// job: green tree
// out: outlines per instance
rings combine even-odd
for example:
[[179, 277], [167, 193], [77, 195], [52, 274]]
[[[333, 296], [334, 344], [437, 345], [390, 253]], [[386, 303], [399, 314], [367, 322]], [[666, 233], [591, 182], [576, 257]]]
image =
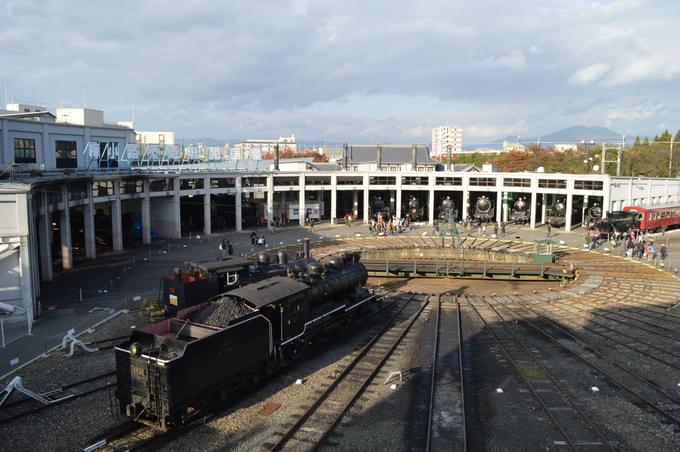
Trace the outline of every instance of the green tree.
[[671, 140], [672, 136], [668, 130], [667, 129], [659, 136], [659, 140], [657, 140], [661, 143], [669, 143]]
[[[634, 142], [634, 146], [640, 146], [641, 144], [640, 137], [638, 136], [636, 136], [636, 138]], [[680, 130], [677, 132], [680, 133]]]
[[642, 145], [645, 146], [649, 146], [650, 144], [648, 137], [645, 137], [643, 142]]
[[676, 134], [674, 138], [674, 142], [676, 143], [680, 143], [680, 129], [679, 129]]

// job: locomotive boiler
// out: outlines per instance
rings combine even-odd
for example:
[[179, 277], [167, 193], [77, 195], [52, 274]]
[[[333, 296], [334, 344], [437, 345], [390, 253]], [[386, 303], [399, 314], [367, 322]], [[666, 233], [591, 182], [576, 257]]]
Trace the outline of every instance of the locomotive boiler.
[[180, 310], [175, 317], [137, 329], [126, 342], [115, 348], [118, 385], [116, 395], [120, 412], [126, 417], [161, 430], [166, 430], [191, 420], [193, 414], [207, 410], [266, 375], [274, 372], [298, 358], [309, 345], [318, 343], [336, 331], [378, 309], [383, 298], [363, 288], [367, 278], [367, 271], [356, 252], [328, 258], [324, 263], [313, 260], [289, 267], [289, 276], [275, 276], [220, 294], [208, 302]]
[[546, 207], [547, 218], [547, 222], [553, 226], [558, 227], [565, 225], [566, 221], [566, 205], [559, 199], [554, 205]]
[[519, 197], [513, 204], [511, 211], [511, 221], [515, 224], [525, 224], [530, 221], [530, 209], [524, 197]]
[[411, 217], [412, 221], [421, 221], [424, 216], [424, 207], [422, 207], [418, 198], [413, 195], [409, 197], [408, 204], [408, 212]]
[[493, 201], [483, 194], [482, 196], [478, 197], [475, 203], [473, 214], [473, 218], [481, 222], [489, 222], [494, 221], [494, 205]]
[[585, 226], [589, 227], [593, 227], [597, 225], [602, 219], [602, 209], [596, 202], [594, 205], [586, 210], [585, 218], [583, 220]]
[[455, 222], [458, 220], [458, 210], [454, 208], [454, 203], [448, 195], [446, 198], [442, 200], [440, 208], [439, 218], [441, 222], [446, 222], [450, 221]]
[[386, 223], [391, 217], [393, 212], [391, 207], [385, 203], [381, 196], [376, 196], [371, 204], [371, 216], [376, 222], [379, 221], [381, 217]]

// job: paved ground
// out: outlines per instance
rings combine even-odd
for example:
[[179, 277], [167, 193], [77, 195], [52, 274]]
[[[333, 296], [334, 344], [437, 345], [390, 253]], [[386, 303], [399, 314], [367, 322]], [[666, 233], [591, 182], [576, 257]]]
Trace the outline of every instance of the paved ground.
[[[240, 255], [257, 250], [250, 243], [250, 230], [238, 234], [234, 233], [218, 234], [209, 239], [162, 241], [146, 246], [138, 245], [123, 252], [109, 254], [67, 273], [57, 275], [54, 281], [44, 286], [43, 293], [43, 312], [41, 318], [36, 321], [31, 335], [27, 334], [25, 323], [5, 324], [6, 348], [0, 348], [0, 376], [58, 344], [67, 330], [74, 327], [79, 333], [110, 314], [100, 311], [90, 312], [95, 308], [121, 309], [139, 304], [141, 298], [158, 294], [160, 277], [187, 260], [204, 260], [219, 257], [218, 245], [224, 236], [235, 243], [235, 252]], [[357, 234], [368, 235], [367, 225], [356, 225], [351, 226], [323, 224], [315, 226], [314, 231], [294, 226], [278, 229], [275, 234], [262, 230], [269, 246], [296, 243], [305, 236], [315, 239], [353, 236]], [[657, 244], [668, 239], [670, 256], [666, 264], [666, 269], [675, 269], [680, 266], [680, 231], [674, 231], [663, 237], [655, 237]], [[506, 238], [520, 238], [528, 241], [546, 238], [546, 229], [532, 230], [518, 226], [510, 226], [506, 232]], [[580, 248], [584, 242], [583, 231], [568, 233], [554, 230], [550, 239]], [[412, 227], [410, 235], [430, 235], [433, 231], [426, 225]], [[609, 252], [618, 253], [613, 247]]]

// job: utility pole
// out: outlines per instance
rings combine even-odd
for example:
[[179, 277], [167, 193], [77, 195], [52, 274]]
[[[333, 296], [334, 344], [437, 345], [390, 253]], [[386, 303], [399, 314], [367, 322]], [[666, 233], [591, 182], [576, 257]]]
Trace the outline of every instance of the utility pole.
[[669, 173], [669, 177], [672, 177], [672, 165], [673, 153], [674, 137], [675, 136], [671, 135], [670, 147], [669, 154], [669, 168], [668, 166]]
[[625, 148], [625, 141], [626, 137], [625, 133], [622, 137], [622, 143], [620, 148], [617, 153], [617, 157], [616, 174], [617, 176], [621, 176], [622, 158], [623, 151]]

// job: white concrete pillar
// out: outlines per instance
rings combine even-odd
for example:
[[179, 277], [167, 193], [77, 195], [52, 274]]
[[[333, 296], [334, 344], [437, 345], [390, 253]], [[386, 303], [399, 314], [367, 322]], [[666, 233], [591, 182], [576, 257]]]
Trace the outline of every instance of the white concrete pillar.
[[114, 192], [115, 198], [112, 202], [111, 207], [112, 235], [112, 246], [114, 251], [122, 251], [124, 247], [123, 246], [122, 221], [122, 214], [120, 194], [121, 194], [120, 185], [120, 179], [113, 180], [114, 186]]
[[470, 203], [470, 194], [467, 188], [463, 188], [462, 209], [460, 216], [461, 214], [461, 220], [465, 221], [469, 215]]
[[236, 189], [235, 200], [235, 228], [237, 232], [241, 232], [243, 224], [242, 217], [242, 178], [240, 177], [236, 177], [235, 184]]
[[337, 175], [331, 175], [331, 214], [330, 212], [331, 220], [330, 218], [331, 224], [336, 224], [337, 212]]
[[503, 198], [503, 192], [500, 190], [497, 191], [496, 204], [496, 224], [501, 223], [503, 216], [503, 211], [504, 211], [506, 207], [506, 203]]
[[370, 191], [370, 181], [369, 176], [367, 173], [363, 178], [363, 223], [368, 225], [369, 219], [369, 207], [370, 201], [369, 197]]
[[273, 175], [269, 175], [267, 178], [267, 210], [266, 214], [267, 222], [267, 227], [269, 231], [273, 230], [274, 206], [274, 196]]
[[20, 262], [20, 278], [22, 305], [26, 312], [29, 334], [31, 334], [34, 315], [34, 299], [31, 269], [30, 244], [29, 236], [22, 236], [20, 239], [20, 252], [19, 256]]
[[47, 191], [41, 191], [41, 198], [38, 226], [39, 240], [39, 251], [40, 259], [41, 279], [44, 281], [53, 281], [52, 252], [52, 231], [51, 218], [48, 205], [48, 195]]
[[151, 234], [151, 225], [150, 202], [150, 191], [149, 180], [145, 178], [144, 183], [144, 188], [142, 197], [141, 208], [142, 237], [143, 244], [150, 244], [152, 239]]
[[428, 224], [433, 226], [434, 222], [435, 204], [434, 200], [435, 194], [434, 187], [435, 186], [431, 185], [428, 194]]
[[181, 202], [180, 187], [181, 185], [179, 176], [174, 179], [174, 187], [172, 207], [173, 220], [172, 223], [173, 231], [172, 238], [177, 239], [181, 239]]
[[61, 246], [62, 268], [64, 270], [69, 270], [73, 268], [72, 247], [72, 239], [70, 215], [70, 209], [68, 187], [67, 185], [62, 185], [62, 201], [63, 209], [60, 215], [60, 236]]
[[87, 182], [87, 188], [88, 194], [87, 203], [83, 209], [84, 221], [84, 235], [86, 258], [91, 259], [96, 259], [96, 247], [95, 224], [95, 220], [94, 216], [95, 214], [93, 196], [93, 186], [92, 182]]
[[353, 190], [352, 193], [352, 207], [353, 215], [357, 218], [359, 213], [358, 210], [358, 194], [359, 194], [357, 190]]
[[212, 228], [211, 219], [212, 221], [211, 212], [211, 186], [210, 177], [206, 176], [204, 179], [204, 229], [203, 233], [207, 236], [210, 236], [212, 233]]
[[303, 173], [299, 178], [299, 188], [300, 188], [298, 197], [299, 213], [299, 226], [305, 226], [306, 206], [306, 191], [305, 174]]
[[402, 194], [403, 187], [402, 184], [402, 178], [401, 176], [397, 176], [396, 193], [396, 199], [395, 214], [397, 218], [401, 218], [402, 216], [402, 199], [403, 201]]
[[509, 193], [507, 192], [503, 192], [502, 195], [502, 220], [504, 223], [509, 221], [509, 201], [508, 197]]
[[541, 224], [546, 224], [547, 222], [547, 194], [542, 194], [542, 203], [541, 220]]
[[533, 191], [530, 195], [530, 227], [531, 229], [535, 229], [536, 225], [536, 217], [537, 203], [537, 199], [538, 193], [534, 192]]
[[572, 219], [573, 203], [573, 196], [571, 193], [572, 188], [567, 195], [566, 203], [565, 222], [565, 232], [570, 232], [572, 227], [573, 217]]
[[[607, 218], [609, 211], [613, 210], [611, 204], [610, 206], [611, 200], [611, 180], [610, 176], [605, 176], [603, 183], [603, 190], [602, 213], [602, 217]], [[631, 179], [631, 185], [632, 183], [632, 177]]]

